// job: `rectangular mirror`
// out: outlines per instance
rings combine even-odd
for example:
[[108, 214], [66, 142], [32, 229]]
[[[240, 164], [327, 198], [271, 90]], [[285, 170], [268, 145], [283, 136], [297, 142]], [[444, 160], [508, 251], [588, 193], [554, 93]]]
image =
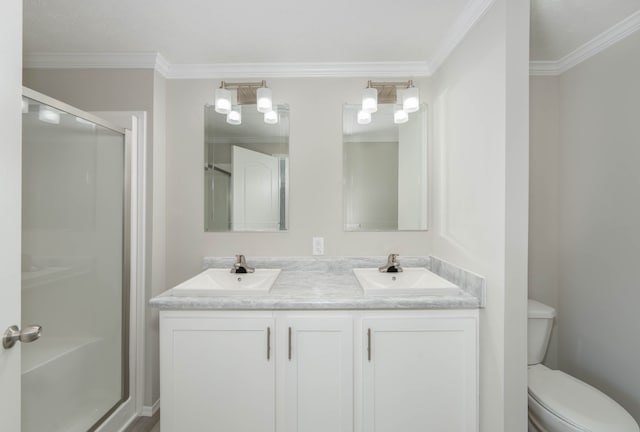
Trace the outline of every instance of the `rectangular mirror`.
[[343, 175], [344, 231], [415, 231], [427, 229], [427, 126], [426, 105], [421, 105], [419, 111], [409, 114], [409, 120], [402, 124], [394, 124], [394, 104], [379, 104], [377, 112], [373, 114], [370, 124], [358, 124], [357, 115], [361, 105], [344, 105], [343, 110]]
[[258, 112], [255, 105], [241, 105], [241, 123], [234, 125], [227, 123], [227, 116], [216, 112], [213, 106], [205, 106], [204, 197], [204, 207], [205, 231], [225, 232], [230, 231], [286, 231], [288, 226], [288, 204], [289, 110], [287, 105], [278, 105], [275, 109], [278, 114], [278, 122], [274, 124], [264, 123], [264, 113]]

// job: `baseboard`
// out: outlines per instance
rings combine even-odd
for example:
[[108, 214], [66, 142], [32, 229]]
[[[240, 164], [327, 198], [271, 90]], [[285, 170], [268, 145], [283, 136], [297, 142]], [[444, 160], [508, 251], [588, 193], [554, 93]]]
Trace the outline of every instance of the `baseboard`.
[[141, 416], [151, 417], [155, 414], [156, 414], [160, 407], [160, 401], [159, 399], [151, 406], [143, 406], [142, 413], [141, 411]]

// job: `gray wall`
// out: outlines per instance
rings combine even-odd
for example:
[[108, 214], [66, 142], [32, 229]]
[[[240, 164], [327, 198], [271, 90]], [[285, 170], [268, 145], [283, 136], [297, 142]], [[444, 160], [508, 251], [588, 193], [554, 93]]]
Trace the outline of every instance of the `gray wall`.
[[[538, 131], [540, 149], [545, 146], [550, 164], [532, 164], [532, 179], [538, 178], [539, 193], [547, 189], [546, 197], [532, 198], [532, 213], [538, 221], [531, 225], [531, 238], [547, 239], [547, 247], [531, 248], [531, 271], [555, 273], [558, 267], [544, 254], [559, 255], [559, 275], [557, 289], [552, 279], [547, 284], [537, 275], [531, 276], [530, 294], [552, 302], [557, 297], [558, 315], [558, 344], [557, 359], [559, 368], [601, 389], [619, 402], [640, 422], [640, 346], [638, 342], [640, 291], [637, 269], [640, 252], [640, 126], [638, 111], [640, 96], [640, 31], [630, 36], [556, 78], [532, 78], [532, 88], [541, 93], [531, 98], [533, 104], [538, 103], [538, 109], [557, 106], [559, 122], [555, 123], [551, 113], [532, 124]], [[553, 175], [555, 157], [560, 162], [556, 191], [540, 179], [544, 176]], [[546, 143], [543, 135], [559, 125], [559, 145], [554, 155], [552, 145], [553, 135]], [[559, 222], [559, 246], [550, 233]], [[545, 80], [558, 80], [554, 101], [553, 81], [541, 84]], [[547, 205], [547, 222], [543, 221], [545, 201]], [[557, 211], [551, 203], [557, 200], [559, 204]]]
[[560, 87], [561, 113], [561, 206], [560, 211], [561, 241], [561, 272], [559, 298], [559, 361], [562, 368], [602, 389], [625, 406], [640, 422], [640, 346], [638, 342], [640, 291], [637, 268], [640, 255], [640, 117], [637, 110], [640, 97], [640, 31], [562, 75]]
[[[308, 78], [304, 79], [269, 79], [268, 84], [273, 89], [274, 103], [290, 105], [290, 135], [289, 146], [290, 164], [289, 213], [289, 232], [248, 233], [232, 232], [204, 232], [204, 174], [202, 169], [204, 153], [204, 105], [213, 102], [214, 91], [220, 84], [220, 80], [167, 80], [167, 161], [167, 244], [167, 286], [173, 286], [201, 271], [202, 256], [231, 256], [242, 252], [250, 260], [251, 256], [284, 256], [311, 255], [313, 236], [325, 237], [325, 252], [327, 256], [382, 255], [395, 252], [405, 255], [428, 255], [431, 236], [430, 232], [343, 232], [342, 189], [342, 106], [346, 103], [358, 103], [367, 80], [358, 78]], [[429, 80], [416, 81], [424, 100], [428, 100]]]
[[[534, 299], [558, 309], [558, 302], [560, 271], [560, 257], [559, 253], [560, 241], [559, 225], [560, 197], [560, 126], [559, 77], [531, 77], [530, 82], [530, 201], [529, 224], [529, 263], [528, 282], [529, 298]], [[553, 329], [545, 364], [552, 368], [557, 368], [557, 324]]]

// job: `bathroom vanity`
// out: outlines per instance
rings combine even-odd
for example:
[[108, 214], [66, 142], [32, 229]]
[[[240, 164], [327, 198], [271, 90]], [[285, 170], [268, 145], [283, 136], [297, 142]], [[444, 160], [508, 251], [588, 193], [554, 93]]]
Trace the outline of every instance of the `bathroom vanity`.
[[[151, 301], [160, 311], [161, 428], [163, 432], [212, 430], [269, 432], [282, 431], [377, 431], [478, 431], [478, 309], [483, 305], [484, 285], [482, 278], [455, 268], [434, 258], [405, 258], [402, 265], [429, 268], [459, 286], [459, 290], [435, 295], [365, 296], [350, 269], [380, 264], [380, 259], [268, 260], [254, 263], [257, 267], [283, 268], [269, 294], [245, 296], [178, 296], [169, 291]], [[209, 260], [204, 266], [231, 267], [225, 260]]]

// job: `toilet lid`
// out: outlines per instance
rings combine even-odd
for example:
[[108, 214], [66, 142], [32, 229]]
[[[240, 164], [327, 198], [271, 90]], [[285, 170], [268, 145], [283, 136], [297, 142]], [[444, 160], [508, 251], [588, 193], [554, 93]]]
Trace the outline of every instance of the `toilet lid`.
[[579, 380], [561, 371], [549, 369], [543, 366], [539, 365], [529, 368], [528, 376], [529, 394], [546, 409], [559, 418], [581, 430], [586, 430], [596, 432], [604, 431], [609, 432], [639, 432], [638, 425], [627, 411], [613, 400], [598, 390]]

